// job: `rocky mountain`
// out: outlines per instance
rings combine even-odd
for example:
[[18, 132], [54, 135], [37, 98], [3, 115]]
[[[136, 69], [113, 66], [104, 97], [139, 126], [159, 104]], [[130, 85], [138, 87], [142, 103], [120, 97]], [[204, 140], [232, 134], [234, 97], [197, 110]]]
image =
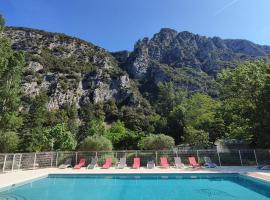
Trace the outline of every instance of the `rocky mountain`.
[[42, 31], [25, 28], [12, 28], [10, 27], [5, 30], [5, 34], [11, 39], [12, 47], [16, 50], [20, 50], [25, 51], [26, 59], [26, 67], [24, 70], [22, 87], [23, 85], [24, 99], [27, 102], [28, 97], [33, 97], [41, 90], [46, 90], [49, 96], [48, 110], [56, 110], [67, 103], [75, 102], [79, 106], [84, 104], [102, 102], [114, 98], [117, 104], [123, 103], [127, 105], [131, 105], [138, 106], [143, 99], [137, 90], [134, 82], [130, 80], [129, 75], [118, 66], [117, 62], [113, 56], [105, 50], [92, 44], [82, 40], [57, 33], [50, 33]]
[[26, 52], [26, 66], [22, 82], [25, 102], [30, 97], [34, 96], [41, 90], [46, 90], [49, 96], [48, 110], [55, 110], [67, 103], [75, 102], [79, 108], [79, 106], [89, 103], [105, 102], [113, 98], [118, 105], [130, 105], [139, 107], [147, 101], [143, 96], [147, 93], [154, 93], [159, 82], [173, 82], [175, 86], [183, 88], [189, 91], [203, 91], [214, 96], [216, 95], [215, 86], [215, 75], [222, 69], [229, 67], [233, 67], [240, 62], [257, 58], [266, 58], [270, 51], [270, 47], [258, 45], [246, 40], [223, 40], [217, 37], [210, 38], [186, 32], [180, 32], [170, 29], [162, 29], [150, 39], [145, 38], [137, 42], [132, 52], [124, 51], [111, 53], [88, 42], [62, 34], [56, 33], [50, 33], [43, 31], [25, 28], [19, 28], [9, 27], [5, 30], [5, 34], [11, 39], [12, 47], [16, 50], [21, 50]]
[[149, 88], [149, 80], [151, 80], [151, 87], [161, 81], [173, 81], [177, 86], [185, 88], [192, 91], [204, 91], [210, 93], [214, 93], [213, 83], [213, 79], [218, 72], [225, 68], [234, 67], [237, 63], [258, 58], [266, 58], [270, 53], [270, 47], [266, 46], [258, 45], [246, 40], [223, 40], [217, 37], [210, 38], [191, 33], [186, 31], [182, 32], [178, 32], [172, 29], [164, 28], [158, 33], [154, 35], [151, 39], [147, 38], [140, 40], [136, 43], [133, 51], [129, 52], [125, 51], [112, 53], [119, 62], [121, 67], [128, 72], [131, 77], [138, 80], [142, 83], [142, 88]]

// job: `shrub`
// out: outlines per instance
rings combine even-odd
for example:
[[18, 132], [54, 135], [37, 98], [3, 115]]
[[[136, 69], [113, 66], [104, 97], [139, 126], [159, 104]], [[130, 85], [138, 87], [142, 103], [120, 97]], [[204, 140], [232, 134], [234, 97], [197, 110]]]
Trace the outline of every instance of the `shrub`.
[[186, 132], [184, 137], [185, 141], [186, 142], [190, 144], [192, 146], [196, 148], [206, 148], [208, 147], [210, 143], [209, 142], [209, 133], [208, 133], [203, 130], [199, 130], [195, 129], [192, 127], [187, 127], [185, 131]]
[[12, 132], [8, 132], [4, 133], [0, 133], [0, 152], [3, 153], [7, 153], [16, 152], [18, 149], [19, 142], [19, 138], [17, 134], [18, 133]]
[[105, 136], [96, 135], [92, 135], [94, 136], [89, 136], [83, 140], [79, 148], [79, 150], [88, 151], [111, 151], [112, 149], [112, 145], [111, 141], [104, 137]]
[[53, 148], [56, 150], [74, 150], [77, 144], [75, 137], [68, 129], [66, 124], [64, 123], [61, 124], [57, 124], [56, 126], [45, 131], [46, 133], [46, 137], [48, 141], [48, 144], [53, 142]]
[[143, 137], [144, 137], [144, 133], [140, 132], [133, 131], [126, 129], [126, 128], [123, 122], [119, 121], [113, 123], [111, 128], [106, 132], [105, 136], [111, 141], [112, 141], [114, 148], [119, 150], [120, 149], [137, 149], [137, 145], [139, 140]]
[[169, 149], [175, 146], [175, 142], [173, 138], [169, 136], [163, 134], [159, 134], [155, 135], [152, 134], [144, 138], [140, 141], [138, 145], [141, 149], [150, 150], [164, 150]]

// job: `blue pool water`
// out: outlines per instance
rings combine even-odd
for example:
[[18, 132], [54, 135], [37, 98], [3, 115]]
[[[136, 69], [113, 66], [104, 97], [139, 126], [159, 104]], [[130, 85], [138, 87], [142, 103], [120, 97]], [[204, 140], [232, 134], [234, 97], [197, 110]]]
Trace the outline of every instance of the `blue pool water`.
[[158, 174], [150, 175], [132, 175], [51, 175], [45, 178], [0, 192], [0, 200], [88, 200], [270, 200], [270, 185], [267, 183], [236, 174], [189, 174], [181, 175], [177, 174], [165, 175]]

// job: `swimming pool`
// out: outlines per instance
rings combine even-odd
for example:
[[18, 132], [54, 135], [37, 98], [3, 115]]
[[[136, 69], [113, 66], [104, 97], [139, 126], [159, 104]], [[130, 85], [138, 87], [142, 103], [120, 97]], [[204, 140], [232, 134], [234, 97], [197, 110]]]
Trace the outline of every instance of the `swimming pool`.
[[12, 187], [5, 191], [0, 192], [0, 200], [151, 200], [204, 200], [270, 200], [270, 183], [261, 181], [241, 175], [235, 174], [150, 174], [144, 175], [140, 174], [108, 175], [59, 175], [55, 174], [20, 186]]

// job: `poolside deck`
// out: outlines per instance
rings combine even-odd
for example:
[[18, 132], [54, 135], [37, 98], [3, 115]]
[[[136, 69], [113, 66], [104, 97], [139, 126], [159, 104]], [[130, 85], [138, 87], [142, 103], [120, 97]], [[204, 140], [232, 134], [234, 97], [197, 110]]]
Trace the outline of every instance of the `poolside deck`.
[[190, 169], [192, 168], [184, 169], [177, 169], [172, 167], [167, 169], [164, 169], [157, 167], [154, 169], [148, 169], [144, 168], [136, 169], [127, 168], [123, 169], [117, 169], [113, 168], [107, 169], [96, 168], [92, 170], [88, 170], [84, 168], [79, 170], [69, 169], [64, 169], [50, 168], [31, 170], [21, 171], [17, 171], [0, 174], [0, 189], [6, 187], [22, 183], [23, 182], [29, 181], [40, 178], [45, 177], [49, 174], [121, 174], [144, 173], [165, 173], [163, 174], [170, 173], [244, 173], [252, 177], [258, 178], [264, 180], [270, 181], [270, 171], [262, 171], [255, 168], [257, 167], [242, 167], [234, 166], [232, 167], [219, 167], [211, 169], [206, 168], [198, 169]]

